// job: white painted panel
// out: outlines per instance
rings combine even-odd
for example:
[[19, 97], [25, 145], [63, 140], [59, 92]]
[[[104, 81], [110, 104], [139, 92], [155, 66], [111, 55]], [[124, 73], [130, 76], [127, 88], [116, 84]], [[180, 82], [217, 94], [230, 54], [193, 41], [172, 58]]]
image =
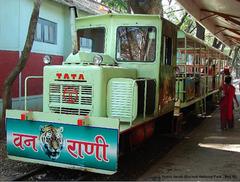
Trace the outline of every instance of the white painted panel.
[[18, 45], [19, 39], [19, 25], [18, 21], [19, 13], [19, 1], [21, 0], [0, 0], [0, 50], [18, 50], [19, 44]]
[[[22, 50], [24, 46], [29, 24], [30, 19], [33, 7], [33, 0], [0, 0], [0, 50], [13, 50], [15, 51]], [[55, 2], [51, 0], [43, 0], [40, 11], [40, 17], [51, 21], [57, 23], [57, 44], [53, 44], [34, 41], [32, 52], [49, 54], [56, 55], [61, 55], [65, 58], [70, 54], [71, 50], [71, 36], [69, 14], [69, 7], [63, 5]], [[77, 13], [81, 16], [89, 14], [79, 11]]]

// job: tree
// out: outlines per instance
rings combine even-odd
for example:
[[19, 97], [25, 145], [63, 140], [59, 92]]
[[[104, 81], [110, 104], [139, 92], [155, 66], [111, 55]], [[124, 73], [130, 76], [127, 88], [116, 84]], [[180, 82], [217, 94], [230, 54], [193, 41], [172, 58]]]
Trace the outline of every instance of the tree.
[[176, 1], [176, 0], [167, 0], [163, 1], [163, 12], [164, 18], [165, 18], [178, 26], [180, 30], [184, 30], [186, 32], [191, 33], [191, 30], [192, 28], [195, 24], [195, 22], [192, 16], [189, 14], [181, 7], [179, 5]]
[[0, 139], [4, 139], [6, 134], [5, 127], [5, 123], [6, 109], [11, 109], [12, 107], [11, 93], [12, 87], [13, 84], [19, 74], [24, 68], [30, 55], [34, 39], [34, 37], [39, 15], [40, 7], [42, 0], [35, 0], [33, 9], [29, 24], [28, 31], [24, 47], [20, 58], [16, 65], [10, 73], [4, 82], [2, 99], [3, 99], [2, 119], [0, 126], [0, 132], [1, 130]]
[[142, 1], [136, 0], [129, 0], [129, 4], [134, 13], [139, 14], [161, 14], [159, 15], [163, 16], [163, 11], [162, 0], [140, 0]]
[[159, 15], [163, 16], [162, 0], [102, 0], [101, 2], [106, 5], [110, 7], [110, 8], [119, 12], [124, 13], [126, 12], [131, 13], [131, 9], [135, 14], [161, 14]]
[[118, 12], [124, 13], [129, 12], [128, 1], [129, 0], [102, 0], [102, 3], [106, 5], [112, 9]]
[[177, 25], [179, 28], [183, 25], [185, 20], [188, 15], [188, 13], [186, 11], [185, 13], [181, 19], [181, 20]]

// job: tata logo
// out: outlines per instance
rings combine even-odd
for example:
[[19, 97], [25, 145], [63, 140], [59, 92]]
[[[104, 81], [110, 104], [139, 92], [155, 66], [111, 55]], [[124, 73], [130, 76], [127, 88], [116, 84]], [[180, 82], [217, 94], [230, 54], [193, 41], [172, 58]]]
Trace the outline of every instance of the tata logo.
[[56, 73], [56, 76], [58, 80], [72, 80], [81, 81], [85, 80], [84, 74], [73, 74], [63, 73], [65, 74], [61, 73]]

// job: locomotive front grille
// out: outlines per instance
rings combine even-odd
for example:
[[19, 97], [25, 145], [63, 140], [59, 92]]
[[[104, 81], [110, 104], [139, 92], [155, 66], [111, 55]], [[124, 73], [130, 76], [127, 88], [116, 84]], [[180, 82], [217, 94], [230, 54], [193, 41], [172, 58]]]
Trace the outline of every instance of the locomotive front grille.
[[90, 110], [88, 109], [76, 109], [72, 108], [56, 107], [50, 107], [51, 112], [60, 114], [64, 114], [77, 115], [81, 115], [85, 116], [89, 114], [90, 112]]
[[50, 84], [49, 89], [49, 108], [51, 112], [56, 113], [64, 114], [81, 115], [89, 115], [89, 114], [92, 110], [92, 102], [93, 90], [92, 85], [79, 85], [59, 84]]

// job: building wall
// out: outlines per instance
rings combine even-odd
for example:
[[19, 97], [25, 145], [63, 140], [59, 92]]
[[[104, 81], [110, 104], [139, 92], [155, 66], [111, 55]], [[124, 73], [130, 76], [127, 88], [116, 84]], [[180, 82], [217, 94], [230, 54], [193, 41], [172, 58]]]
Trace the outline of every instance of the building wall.
[[[52, 64], [61, 64], [64, 59], [68, 56], [71, 51], [71, 36], [69, 16], [69, 7], [63, 5], [50, 0], [44, 0], [41, 5], [39, 17], [53, 22], [57, 24], [57, 44], [53, 44], [34, 41], [30, 57], [26, 66], [20, 75], [14, 83], [12, 90], [13, 102], [13, 106], [20, 109], [23, 109], [23, 98], [18, 96], [24, 96], [24, 81], [27, 76], [34, 75], [43, 75], [43, 64], [42, 60], [45, 55], [51, 55], [53, 61]], [[2, 95], [2, 89], [4, 81], [12, 69], [16, 64], [24, 46], [27, 34], [29, 22], [33, 7], [33, 0], [0, 0], [0, 70], [1, 74], [0, 79], [0, 95]], [[42, 82], [41, 78], [36, 80], [30, 80], [28, 84], [28, 89], [29, 101], [32, 108], [31, 109], [39, 108], [42, 103]], [[87, 15], [83, 12], [77, 12], [81, 15]], [[2, 104], [0, 98], [0, 110]]]
[[[7, 50], [18, 51], [23, 49], [28, 29], [29, 21], [31, 16], [33, 5], [33, 0], [0, 0], [0, 50]], [[57, 23], [57, 44], [41, 43], [43, 42], [34, 41], [32, 52], [66, 56], [69, 52], [64, 53], [65, 47], [69, 47], [69, 44], [71, 36], [64, 33], [71, 33], [65, 30], [70, 29], [69, 24], [69, 18], [68, 12], [69, 14], [69, 8], [61, 4], [54, 2], [50, 0], [44, 0], [41, 6], [39, 17], [49, 20], [53, 22]], [[6, 7], [11, 7], [9, 9]], [[65, 43], [67, 39], [67, 44]]]
[[7, 0], [9, 1], [4, 0], [0, 0], [0, 50], [11, 50], [15, 51], [18, 50], [19, 46], [19, 32], [20, 22], [18, 22], [19, 12], [19, 8], [20, 0]]

